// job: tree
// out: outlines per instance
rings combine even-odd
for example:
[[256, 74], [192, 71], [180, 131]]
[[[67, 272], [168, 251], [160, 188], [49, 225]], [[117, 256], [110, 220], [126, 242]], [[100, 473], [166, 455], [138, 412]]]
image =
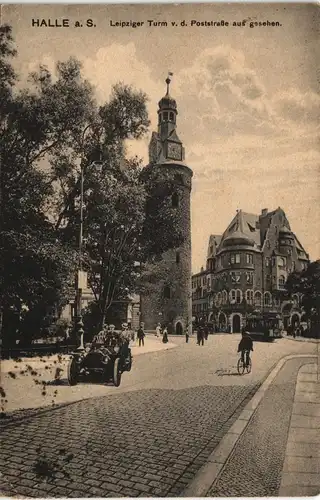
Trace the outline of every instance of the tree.
[[13, 334], [10, 322], [5, 319], [13, 313], [19, 318], [23, 306], [28, 307], [28, 313], [23, 315], [25, 320], [31, 316], [41, 318], [49, 308], [60, 305], [67, 300], [71, 272], [74, 272], [74, 250], [65, 242], [61, 240], [50, 219], [48, 212], [48, 203], [53, 196], [55, 179], [45, 167], [49, 158], [54, 156], [57, 152], [72, 145], [83, 122], [89, 120], [94, 102], [92, 98], [92, 90], [88, 83], [82, 80], [78, 63], [72, 59], [65, 63], [58, 63], [56, 82], [45, 68], [40, 68], [39, 74], [32, 75], [29, 88], [19, 91], [15, 90], [16, 77], [10, 60], [15, 54], [10, 26], [1, 26], [0, 51], [1, 129], [0, 144], [1, 176], [0, 305], [3, 314], [4, 338], [9, 339]]
[[302, 296], [301, 304], [304, 310], [306, 317], [310, 322], [312, 332], [313, 336], [319, 336], [320, 320], [320, 260], [311, 262], [305, 270], [293, 273], [289, 276], [286, 285], [286, 290], [291, 296], [295, 293], [301, 294]]
[[[164, 201], [169, 195], [170, 187], [164, 174], [143, 176], [141, 162], [138, 158], [127, 159], [126, 141], [140, 138], [148, 131], [149, 122], [146, 105], [147, 98], [144, 93], [122, 83], [115, 85], [109, 100], [99, 107], [95, 101], [92, 85], [82, 77], [80, 63], [74, 58], [57, 63], [54, 76], [43, 66], [32, 74], [25, 89], [15, 90], [15, 76], [10, 60], [15, 54], [10, 27], [2, 27], [1, 32], [0, 47], [1, 133], [0, 142], [2, 198], [1, 202], [0, 283], [1, 307], [5, 314], [13, 308], [20, 314], [21, 308], [27, 305], [29, 311], [23, 318], [43, 317], [47, 309], [58, 308], [69, 299], [71, 278], [77, 267], [80, 212], [81, 171], [84, 178], [83, 190], [84, 200], [83, 208], [85, 241], [82, 263], [95, 296], [96, 309], [99, 313], [99, 325], [103, 323], [112, 304], [139, 289], [139, 273], [137, 262], [143, 262], [179, 243], [179, 225]], [[158, 209], [163, 216], [151, 238], [150, 221], [146, 224], [146, 214]], [[162, 191], [157, 198], [155, 192], [162, 184]], [[171, 240], [162, 237], [164, 233], [173, 235]], [[169, 224], [172, 230], [164, 231]], [[98, 156], [99, 166], [95, 162]]]

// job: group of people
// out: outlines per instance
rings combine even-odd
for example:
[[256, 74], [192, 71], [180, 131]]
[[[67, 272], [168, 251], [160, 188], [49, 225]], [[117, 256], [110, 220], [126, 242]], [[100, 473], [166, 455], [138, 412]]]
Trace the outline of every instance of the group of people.
[[168, 331], [167, 327], [162, 328], [162, 327], [160, 323], [158, 323], [156, 328], [156, 332], [155, 334], [157, 338], [161, 338], [162, 336], [162, 341], [163, 343], [167, 343], [168, 341]]

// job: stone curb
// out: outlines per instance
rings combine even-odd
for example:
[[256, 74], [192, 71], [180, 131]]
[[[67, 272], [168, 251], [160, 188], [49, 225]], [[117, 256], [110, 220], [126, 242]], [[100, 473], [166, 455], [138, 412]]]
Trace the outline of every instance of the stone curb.
[[320, 339], [308, 338], [294, 338], [290, 336], [283, 336], [285, 337], [281, 337], [284, 339], [297, 342], [308, 342], [316, 344], [318, 344], [320, 343]]
[[313, 358], [317, 359], [317, 355], [306, 354], [302, 355], [288, 355], [282, 358], [271, 371], [263, 383], [243, 410], [238, 418], [234, 423], [208, 458], [206, 463], [198, 472], [193, 480], [179, 497], [205, 497], [207, 493], [216, 481], [240, 437], [246, 428], [259, 404], [263, 398], [267, 390], [283, 366], [288, 360], [296, 358]]

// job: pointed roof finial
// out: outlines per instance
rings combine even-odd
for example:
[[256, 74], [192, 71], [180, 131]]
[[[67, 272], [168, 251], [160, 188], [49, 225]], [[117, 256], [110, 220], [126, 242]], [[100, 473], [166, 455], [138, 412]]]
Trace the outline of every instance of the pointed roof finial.
[[169, 86], [171, 82], [171, 78], [173, 75], [173, 73], [172, 72], [168, 72], [168, 75], [166, 80], [167, 88], [167, 95], [169, 95]]

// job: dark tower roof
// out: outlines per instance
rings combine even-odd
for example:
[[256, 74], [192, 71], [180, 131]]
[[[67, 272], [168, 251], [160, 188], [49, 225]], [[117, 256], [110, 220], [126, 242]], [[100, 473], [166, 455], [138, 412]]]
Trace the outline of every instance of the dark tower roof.
[[279, 233], [284, 234], [290, 236], [292, 236], [292, 231], [291, 233], [290, 229], [285, 226], [282, 226], [279, 231]]
[[225, 238], [223, 242], [223, 246], [227, 247], [235, 245], [240, 245], [251, 246], [253, 247], [255, 243], [253, 239], [249, 238], [246, 234], [239, 230], [236, 230], [229, 236]]
[[169, 88], [171, 81], [170, 77], [168, 76], [166, 80], [167, 87], [167, 91], [165, 96], [160, 100], [158, 104], [159, 106], [159, 110], [164, 110], [164, 109], [168, 110], [172, 110], [176, 112], [177, 114], [177, 104], [175, 99], [170, 96]]

